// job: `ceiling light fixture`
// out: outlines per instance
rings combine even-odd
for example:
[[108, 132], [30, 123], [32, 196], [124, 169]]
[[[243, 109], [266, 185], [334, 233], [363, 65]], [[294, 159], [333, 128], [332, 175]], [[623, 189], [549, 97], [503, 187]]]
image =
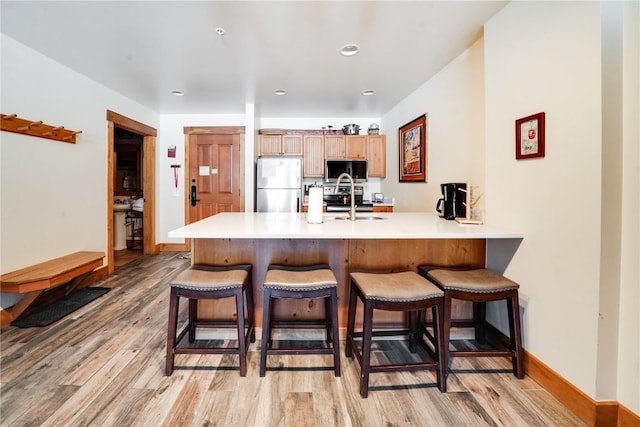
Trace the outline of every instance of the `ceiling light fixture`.
[[278, 96], [282, 96], [286, 95], [287, 92], [285, 90], [279, 89], [274, 91], [274, 94]]
[[358, 53], [359, 49], [359, 46], [355, 44], [346, 44], [341, 48], [340, 53], [341, 55], [346, 56], [352, 56]]
[[362, 93], [363, 96], [370, 96], [374, 94], [375, 92], [375, 90], [364, 90]]
[[215, 31], [219, 36], [223, 36], [225, 34], [225, 30], [226, 29], [219, 27], [215, 29]]
[[172, 90], [171, 93], [172, 95], [177, 96], [183, 96], [184, 94], [185, 93], [179, 90]]

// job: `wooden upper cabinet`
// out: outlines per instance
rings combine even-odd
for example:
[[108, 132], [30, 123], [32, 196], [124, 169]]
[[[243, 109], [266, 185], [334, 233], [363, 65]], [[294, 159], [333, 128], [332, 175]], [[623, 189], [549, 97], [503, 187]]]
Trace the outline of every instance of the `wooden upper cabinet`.
[[321, 135], [304, 135], [303, 142], [303, 177], [313, 177], [324, 178], [324, 172], [325, 154], [324, 156], [325, 144], [324, 137]]
[[325, 135], [325, 155], [326, 159], [366, 159], [367, 155], [367, 135]]
[[386, 177], [386, 135], [368, 135], [367, 138], [367, 148], [366, 146], [368, 165], [368, 177], [377, 177], [382, 178]]
[[258, 155], [290, 155], [303, 156], [303, 135], [271, 135], [267, 134], [265, 135], [260, 135], [258, 151]]
[[325, 159], [344, 159], [346, 155], [346, 141], [344, 135], [324, 135], [325, 153]]
[[281, 155], [282, 139], [282, 135], [260, 135], [259, 140], [259, 144], [258, 155]]
[[282, 154], [287, 155], [303, 155], [303, 135], [282, 135]]
[[308, 178], [324, 178], [325, 160], [368, 160], [368, 176], [372, 178], [386, 178], [386, 135], [323, 135], [312, 133], [307, 134], [290, 134], [279, 135], [261, 134], [258, 139], [258, 155], [288, 155], [303, 156], [303, 177]]
[[367, 159], [367, 135], [347, 135], [346, 138], [346, 159]]

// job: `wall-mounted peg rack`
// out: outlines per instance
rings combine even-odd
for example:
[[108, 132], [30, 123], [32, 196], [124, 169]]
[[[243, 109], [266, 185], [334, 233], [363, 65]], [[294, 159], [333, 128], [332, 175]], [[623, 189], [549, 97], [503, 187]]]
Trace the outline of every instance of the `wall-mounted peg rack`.
[[41, 121], [34, 121], [21, 118], [14, 114], [0, 114], [0, 130], [6, 131], [55, 140], [67, 143], [76, 143], [76, 135], [83, 131], [75, 131], [66, 129], [62, 126], [54, 126], [45, 124]]

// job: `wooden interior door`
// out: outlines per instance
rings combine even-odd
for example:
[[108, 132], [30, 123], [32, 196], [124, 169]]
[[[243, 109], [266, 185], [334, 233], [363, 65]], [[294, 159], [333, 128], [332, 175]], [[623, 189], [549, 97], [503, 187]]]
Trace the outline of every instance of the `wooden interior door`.
[[189, 137], [188, 150], [189, 165], [188, 170], [188, 214], [187, 223], [191, 223], [222, 212], [237, 212], [242, 211], [243, 205], [241, 196], [243, 185], [241, 178], [242, 160], [242, 139], [243, 134], [226, 132], [222, 133], [213, 133], [216, 128], [203, 128], [207, 131], [190, 133]]

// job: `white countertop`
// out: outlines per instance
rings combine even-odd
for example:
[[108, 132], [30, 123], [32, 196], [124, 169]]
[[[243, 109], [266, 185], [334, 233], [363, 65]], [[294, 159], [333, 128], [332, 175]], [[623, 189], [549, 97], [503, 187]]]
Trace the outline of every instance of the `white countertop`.
[[382, 219], [364, 219], [355, 221], [334, 219], [330, 217], [344, 217], [344, 213], [324, 215], [324, 222], [320, 224], [308, 224], [306, 213], [264, 213], [241, 212], [237, 213], [221, 213], [169, 232], [168, 238], [213, 238], [258, 239], [286, 238], [295, 239], [394, 239], [509, 238], [524, 238], [523, 233], [516, 230], [509, 230], [502, 227], [487, 225], [463, 225], [451, 220], [446, 220], [433, 213], [358, 213], [358, 217], [374, 216]]

